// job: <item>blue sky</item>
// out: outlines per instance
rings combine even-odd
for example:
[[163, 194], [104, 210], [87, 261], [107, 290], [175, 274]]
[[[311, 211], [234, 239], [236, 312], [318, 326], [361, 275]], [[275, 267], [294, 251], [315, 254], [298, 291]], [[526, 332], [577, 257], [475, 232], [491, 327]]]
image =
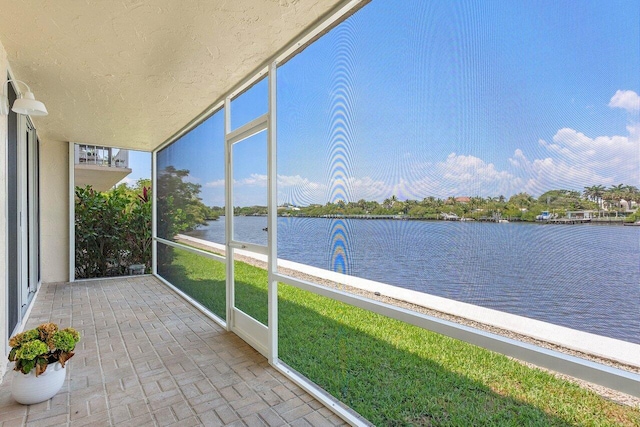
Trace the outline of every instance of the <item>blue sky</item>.
[[[562, 188], [581, 190], [587, 185], [640, 184], [640, 1], [447, 2], [419, 0], [398, 2], [375, 0], [278, 69], [278, 200], [301, 205], [339, 200], [384, 199], [394, 194], [400, 198], [510, 195], [524, 191], [536, 196], [548, 190]], [[216, 115], [169, 150], [171, 164], [191, 171], [191, 181], [202, 184], [205, 204], [223, 205], [222, 114]], [[263, 204], [266, 193], [265, 142], [244, 141], [234, 148], [241, 160], [234, 161], [235, 205]], [[232, 103], [232, 123], [234, 128], [267, 111], [266, 82], [261, 82]]]
[[151, 152], [133, 151], [129, 150], [129, 166], [133, 171], [119, 183], [125, 182], [129, 185], [134, 185], [140, 179], [151, 179]]

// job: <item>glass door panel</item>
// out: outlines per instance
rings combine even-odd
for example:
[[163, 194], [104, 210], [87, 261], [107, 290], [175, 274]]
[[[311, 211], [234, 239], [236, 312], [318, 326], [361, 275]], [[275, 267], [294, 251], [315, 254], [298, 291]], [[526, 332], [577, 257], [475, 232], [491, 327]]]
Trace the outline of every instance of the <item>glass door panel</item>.
[[267, 247], [267, 131], [263, 131], [232, 145], [233, 171], [233, 240]]
[[[234, 264], [235, 308], [239, 310], [265, 326], [268, 324], [268, 304], [267, 287], [268, 281], [266, 269], [253, 265], [244, 261], [241, 256], [237, 259]], [[240, 255], [238, 250], [235, 255]]]
[[[18, 114], [9, 110], [8, 119], [7, 175], [7, 241], [6, 246], [8, 251], [7, 256], [8, 312], [8, 325], [7, 336], [12, 335], [20, 320], [21, 297], [20, 278], [20, 252], [19, 237], [20, 233], [19, 220], [20, 211], [19, 184], [19, 159]], [[8, 96], [10, 106], [15, 101], [17, 97], [12, 85], [7, 85]]]
[[232, 145], [233, 197], [233, 240], [238, 243], [235, 247], [236, 260], [234, 264], [235, 307], [264, 325], [267, 325], [267, 277], [266, 270], [255, 265], [266, 261], [267, 225], [267, 131], [262, 131]]

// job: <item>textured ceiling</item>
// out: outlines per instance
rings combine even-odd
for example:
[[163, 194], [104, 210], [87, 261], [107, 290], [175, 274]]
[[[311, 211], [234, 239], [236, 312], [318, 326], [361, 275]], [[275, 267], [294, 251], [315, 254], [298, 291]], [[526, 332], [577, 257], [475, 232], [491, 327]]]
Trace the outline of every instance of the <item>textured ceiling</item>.
[[177, 131], [304, 30], [338, 4], [341, 0], [83, 0], [65, 0], [33, 1], [0, 0], [0, 37], [15, 77], [29, 84], [36, 97], [47, 105], [49, 116], [33, 118], [40, 138], [45, 140], [74, 141], [151, 151]]

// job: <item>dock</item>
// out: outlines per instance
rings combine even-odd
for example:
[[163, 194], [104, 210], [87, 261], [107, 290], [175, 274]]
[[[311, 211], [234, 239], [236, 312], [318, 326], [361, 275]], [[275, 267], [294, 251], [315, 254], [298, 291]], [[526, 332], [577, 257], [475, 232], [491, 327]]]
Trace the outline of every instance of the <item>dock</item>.
[[593, 219], [589, 218], [556, 218], [554, 219], [549, 219], [545, 221], [545, 223], [550, 224], [578, 224], [591, 223]]
[[[361, 214], [327, 214], [319, 216], [320, 218], [343, 219], [363, 219], [367, 220], [386, 219], [401, 220], [405, 220], [409, 219], [409, 215], [383, 215]], [[303, 215], [298, 215], [299, 217], [303, 217]]]

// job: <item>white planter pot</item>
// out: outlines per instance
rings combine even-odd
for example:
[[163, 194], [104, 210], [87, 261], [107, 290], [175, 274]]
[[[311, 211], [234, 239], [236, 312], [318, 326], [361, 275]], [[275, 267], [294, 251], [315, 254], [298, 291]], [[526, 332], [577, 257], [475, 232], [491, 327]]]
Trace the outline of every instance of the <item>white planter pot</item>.
[[12, 395], [17, 402], [22, 404], [29, 405], [42, 402], [50, 399], [60, 390], [64, 382], [66, 374], [66, 368], [61, 366], [57, 361], [55, 364], [49, 365], [44, 373], [36, 377], [34, 368], [28, 375], [18, 371], [14, 372], [12, 384]]

